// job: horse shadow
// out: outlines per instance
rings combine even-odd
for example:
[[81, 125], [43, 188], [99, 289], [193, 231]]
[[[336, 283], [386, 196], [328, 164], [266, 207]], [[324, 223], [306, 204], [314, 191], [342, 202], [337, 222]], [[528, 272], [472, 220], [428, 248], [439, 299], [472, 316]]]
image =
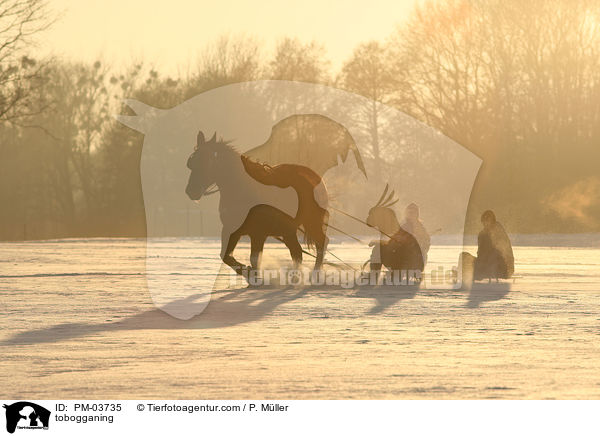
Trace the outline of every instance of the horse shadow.
[[[210, 329], [223, 328], [256, 321], [261, 319], [281, 305], [305, 296], [306, 289], [284, 288], [266, 292], [250, 288], [232, 290], [214, 291], [212, 295], [225, 294], [219, 298], [212, 298], [202, 313], [188, 320], [176, 319], [158, 308], [142, 312], [127, 318], [112, 322], [90, 323], [64, 323], [45, 328], [18, 333], [1, 342], [0, 346], [25, 345], [29, 344], [52, 343], [106, 332], [165, 329]], [[204, 307], [205, 302], [196, 302], [205, 296], [197, 294], [173, 302], [162, 308], [168, 310], [168, 306], [197, 305]]]
[[362, 298], [371, 298], [375, 300], [375, 305], [369, 310], [368, 314], [371, 315], [380, 314], [400, 301], [414, 298], [421, 287], [418, 285], [400, 285], [398, 286], [369, 286], [359, 287], [353, 297]]
[[499, 282], [495, 283], [474, 283], [471, 287], [469, 294], [468, 301], [466, 305], [469, 308], [479, 308], [482, 303], [501, 300], [507, 296], [511, 289], [511, 284], [504, 282]]

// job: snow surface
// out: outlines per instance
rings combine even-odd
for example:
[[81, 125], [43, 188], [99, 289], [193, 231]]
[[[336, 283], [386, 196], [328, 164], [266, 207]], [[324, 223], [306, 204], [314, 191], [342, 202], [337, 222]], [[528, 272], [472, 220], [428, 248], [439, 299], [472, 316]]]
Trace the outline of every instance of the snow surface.
[[[0, 397], [49, 399], [66, 398], [113, 399], [156, 398], [233, 399], [256, 398], [286, 399], [535, 398], [600, 398], [600, 248], [587, 248], [515, 246], [516, 274], [523, 276], [514, 283], [476, 285], [470, 293], [462, 290], [301, 288], [271, 289], [224, 288], [213, 291], [207, 309], [188, 321], [177, 320], [155, 307], [146, 286], [145, 265], [145, 239], [81, 239], [0, 244]], [[199, 266], [172, 276], [172, 280], [202, 281], [202, 262], [220, 248], [217, 240], [202, 238], [162, 238], [167, 255], [184, 263], [196, 262]], [[330, 250], [345, 261], [363, 263], [370, 250], [353, 242], [332, 242]], [[434, 245], [429, 256], [444, 265], [453, 264], [456, 247]], [[287, 257], [280, 244], [267, 244], [265, 263]], [[247, 243], [242, 243], [238, 258], [247, 256]], [[192, 297], [182, 304], [197, 304]]]

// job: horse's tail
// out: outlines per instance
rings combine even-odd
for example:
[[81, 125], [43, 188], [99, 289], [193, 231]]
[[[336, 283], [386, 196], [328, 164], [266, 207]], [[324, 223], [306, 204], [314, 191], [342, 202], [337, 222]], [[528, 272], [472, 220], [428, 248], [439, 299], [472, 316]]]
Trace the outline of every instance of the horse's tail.
[[295, 220], [298, 225], [303, 227], [304, 231], [304, 241], [309, 248], [315, 245], [326, 245], [326, 235], [329, 216], [328, 209], [328, 191], [321, 177], [311, 169], [304, 166], [292, 164], [283, 164], [272, 168], [272, 174], [270, 178], [271, 183], [281, 187], [291, 187], [297, 192], [298, 198], [298, 210]]
[[255, 162], [242, 154], [242, 162], [247, 173], [256, 180], [266, 185], [274, 185], [282, 188], [291, 187], [298, 193], [298, 210], [295, 220], [296, 224], [304, 228], [304, 242], [310, 247], [316, 244], [326, 244], [326, 234], [329, 215], [328, 210], [328, 194], [324, 183], [319, 175], [308, 167], [294, 164], [282, 164], [273, 167]]
[[299, 217], [301, 223], [304, 228], [304, 241], [308, 247], [314, 246], [316, 242], [321, 242], [325, 237], [327, 230], [329, 216], [328, 209], [328, 193], [324, 183], [321, 179], [318, 184], [312, 188], [312, 198], [306, 198], [306, 209], [303, 208], [303, 214]]

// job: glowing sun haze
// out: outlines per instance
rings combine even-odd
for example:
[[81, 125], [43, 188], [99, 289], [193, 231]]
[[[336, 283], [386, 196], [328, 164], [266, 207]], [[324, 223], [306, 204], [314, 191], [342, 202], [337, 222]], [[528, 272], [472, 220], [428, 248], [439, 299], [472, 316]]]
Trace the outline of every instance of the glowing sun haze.
[[305, 0], [301, 2], [224, 0], [220, 1], [156, 0], [50, 0], [50, 5], [61, 17], [44, 36], [40, 48], [43, 52], [66, 56], [71, 59], [94, 60], [101, 56], [111, 62], [121, 63], [142, 58], [159, 70], [173, 74], [195, 64], [199, 50], [223, 34], [256, 36], [269, 50], [276, 40], [285, 36], [297, 37], [306, 42], [314, 39], [323, 44], [335, 68], [347, 58], [358, 43], [374, 39], [381, 40], [391, 34], [396, 25], [404, 21], [418, 0], [325, 1], [321, 0]]

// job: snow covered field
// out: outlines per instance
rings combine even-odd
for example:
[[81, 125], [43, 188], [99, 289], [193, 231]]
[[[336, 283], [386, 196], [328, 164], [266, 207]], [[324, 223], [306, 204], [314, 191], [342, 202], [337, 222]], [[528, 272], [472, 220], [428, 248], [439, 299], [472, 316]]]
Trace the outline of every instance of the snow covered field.
[[[458, 290], [364, 289], [217, 289], [205, 311], [187, 322], [176, 319], [155, 308], [146, 287], [144, 239], [87, 239], [0, 244], [0, 396], [7, 398], [57, 399], [62, 398], [117, 399], [151, 398], [238, 399], [364, 399], [591, 398], [600, 399], [600, 248], [515, 247], [517, 274], [524, 276], [514, 284], [481, 285], [468, 292]], [[207, 250], [218, 250], [218, 242], [186, 238], [165, 238], [163, 242], [173, 256], [202, 263]], [[356, 244], [333, 243], [330, 250], [346, 261], [362, 261], [368, 257], [368, 250]], [[447, 246], [434, 246], [430, 255], [452, 263]], [[277, 244], [266, 247], [271, 256], [286, 256]], [[190, 274], [188, 280], [200, 279]]]

